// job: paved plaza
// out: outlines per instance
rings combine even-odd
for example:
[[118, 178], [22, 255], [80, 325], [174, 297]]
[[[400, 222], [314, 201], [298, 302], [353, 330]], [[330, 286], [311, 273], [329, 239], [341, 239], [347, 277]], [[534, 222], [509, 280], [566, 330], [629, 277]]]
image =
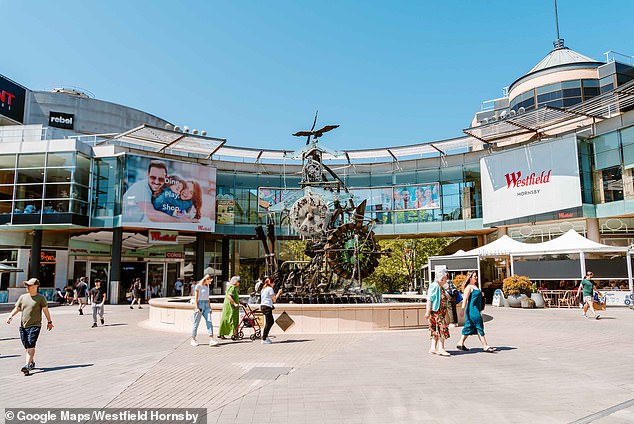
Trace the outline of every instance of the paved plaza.
[[[188, 335], [150, 330], [142, 323], [148, 318], [148, 308], [131, 310], [126, 306], [106, 306], [106, 326], [91, 329], [91, 315], [78, 316], [75, 306], [51, 308], [56, 329], [42, 334], [38, 344], [37, 369], [26, 378], [19, 370], [23, 363], [23, 350], [19, 340], [17, 320], [10, 326], [5, 324], [7, 313], [0, 315], [0, 407], [207, 407], [209, 423], [570, 423], [634, 423], [634, 311], [624, 308], [608, 309], [599, 321], [582, 319], [578, 309], [529, 310], [487, 307], [485, 328], [491, 344], [498, 347], [498, 353], [482, 353], [476, 338], [467, 340], [468, 353], [455, 350], [461, 329], [453, 329], [447, 348], [454, 356], [447, 358], [428, 354], [428, 332], [424, 330], [348, 334], [286, 335], [274, 326], [272, 346], [248, 341], [224, 341], [219, 347], [190, 346]], [[199, 341], [206, 340], [201, 325]]]

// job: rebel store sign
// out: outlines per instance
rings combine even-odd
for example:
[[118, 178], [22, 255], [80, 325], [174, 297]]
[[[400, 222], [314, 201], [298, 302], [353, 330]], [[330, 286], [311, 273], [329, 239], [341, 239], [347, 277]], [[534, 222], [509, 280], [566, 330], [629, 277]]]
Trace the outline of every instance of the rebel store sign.
[[550, 212], [554, 212], [581, 206], [581, 196], [576, 139], [574, 136], [551, 142], [541, 142], [482, 158], [481, 163], [483, 206], [483, 223], [488, 224]]
[[73, 114], [70, 114], [59, 112], [50, 111], [49, 114], [49, 126], [64, 129], [74, 129], [74, 120], [75, 118]]

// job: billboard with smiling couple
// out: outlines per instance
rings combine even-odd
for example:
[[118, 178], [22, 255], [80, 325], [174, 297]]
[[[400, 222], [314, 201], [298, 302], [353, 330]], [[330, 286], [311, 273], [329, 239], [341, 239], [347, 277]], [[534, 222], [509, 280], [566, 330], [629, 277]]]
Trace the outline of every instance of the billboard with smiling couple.
[[215, 227], [216, 170], [212, 167], [162, 159], [156, 159], [126, 154], [126, 170], [125, 174], [122, 219], [122, 225], [127, 226], [176, 230], [213, 232]]

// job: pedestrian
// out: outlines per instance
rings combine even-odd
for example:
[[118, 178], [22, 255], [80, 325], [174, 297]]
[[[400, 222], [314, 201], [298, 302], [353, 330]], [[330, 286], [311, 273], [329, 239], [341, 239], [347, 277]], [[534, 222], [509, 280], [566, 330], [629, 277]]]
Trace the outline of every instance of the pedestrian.
[[436, 272], [434, 281], [430, 285], [428, 289], [425, 317], [429, 322], [431, 345], [429, 351], [430, 354], [437, 354], [441, 356], [452, 356], [445, 350], [444, 341], [450, 337], [450, 333], [446, 321], [448, 296], [446, 292], [442, 287], [447, 281], [448, 276], [446, 269], [442, 269]]
[[261, 302], [260, 309], [265, 318], [265, 326], [262, 335], [262, 344], [270, 344], [273, 342], [267, 337], [274, 323], [273, 312], [274, 307], [273, 304], [282, 293], [281, 287], [276, 294], [274, 293], [273, 284], [269, 277], [266, 277], [262, 283], [261, 296]]
[[238, 288], [240, 281], [240, 276], [232, 276], [227, 287], [225, 298], [223, 303], [223, 307], [220, 327], [219, 330], [219, 338], [225, 338], [225, 336], [232, 336], [235, 332], [237, 328], [239, 320], [239, 297], [237, 288]]
[[592, 313], [594, 318], [599, 319], [601, 314], [597, 314], [595, 310], [594, 311], [593, 301], [595, 282], [591, 279], [594, 275], [592, 271], [587, 271], [585, 277], [581, 281], [579, 288], [582, 292], [583, 298], [583, 317], [588, 319], [587, 312], [589, 308]]
[[74, 302], [74, 290], [72, 286], [72, 285], [69, 284], [65, 289], [65, 297], [67, 305], [71, 306]]
[[99, 315], [101, 324], [104, 325], [104, 306], [106, 299], [106, 294], [101, 288], [101, 283], [100, 279], [94, 279], [95, 286], [90, 291], [91, 306], [92, 308], [93, 323], [92, 328], [97, 327], [97, 315]]
[[130, 309], [133, 309], [133, 304], [134, 306], [135, 301], [137, 301], [138, 307], [138, 309], [142, 309], [141, 302], [142, 291], [144, 290], [142, 287], [140, 278], [136, 278], [133, 283], [131, 289], [133, 295], [133, 299], [130, 306]]
[[75, 296], [78, 301], [79, 305], [79, 314], [83, 316], [83, 310], [87, 304], [87, 300], [88, 286], [86, 282], [86, 277], [81, 277], [79, 281], [75, 287]]
[[184, 294], [182, 293], [183, 283], [182, 281], [179, 277], [175, 283], [175, 292], [176, 296], [181, 296]]
[[26, 363], [21, 369], [25, 376], [30, 374], [30, 371], [35, 368], [35, 350], [37, 341], [41, 328], [41, 316], [43, 312], [47, 320], [47, 331], [53, 330], [53, 324], [46, 300], [42, 295], [38, 294], [38, 288], [41, 282], [36, 278], [32, 278], [24, 282], [27, 292], [19, 297], [7, 320], [7, 324], [11, 323], [12, 319], [18, 312], [22, 312], [19, 332], [22, 343], [26, 351]]
[[210, 274], [206, 274], [198, 283], [194, 288], [193, 296], [194, 298], [194, 319], [192, 333], [191, 345], [194, 346], [198, 345], [196, 337], [199, 324], [202, 316], [205, 320], [208, 334], [210, 339], [209, 342], [209, 346], [215, 346], [219, 343], [215, 340], [212, 321], [209, 292], [209, 285], [212, 280], [212, 276]]
[[447, 296], [447, 308], [449, 312], [449, 328], [455, 327], [458, 323], [458, 319], [456, 307], [456, 304], [460, 302], [462, 299], [458, 299], [459, 292], [453, 282], [447, 279], [442, 287], [445, 292]]
[[459, 350], [466, 351], [470, 350], [465, 345], [465, 341], [469, 335], [477, 335], [483, 347], [483, 352], [495, 352], [496, 348], [490, 346], [486, 340], [481, 312], [484, 308], [484, 298], [482, 292], [477, 286], [478, 278], [476, 271], [470, 271], [467, 275], [463, 297], [462, 308], [460, 312], [460, 316], [465, 316], [465, 323], [462, 332], [462, 336], [457, 347]]

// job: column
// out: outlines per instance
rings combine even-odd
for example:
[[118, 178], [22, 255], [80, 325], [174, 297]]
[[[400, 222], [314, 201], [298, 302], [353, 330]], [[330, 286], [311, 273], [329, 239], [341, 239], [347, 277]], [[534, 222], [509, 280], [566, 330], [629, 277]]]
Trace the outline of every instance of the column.
[[204, 275], [204, 269], [206, 268], [205, 259], [205, 233], [200, 232], [196, 234], [196, 248], [195, 255], [194, 274], [194, 278], [199, 281]]
[[[221, 278], [223, 283], [229, 279], [229, 258], [230, 260], [229, 248], [230, 246], [229, 239], [223, 237], [221, 247], [221, 272], [222, 270]], [[225, 288], [223, 284], [223, 292]]]
[[33, 230], [32, 233], [31, 254], [30, 263], [30, 270], [29, 274], [30, 278], [39, 278], [42, 241], [43, 230]]
[[587, 231], [587, 238], [593, 241], [600, 243], [600, 235], [599, 222], [598, 218], [588, 218], [586, 219]]
[[505, 235], [508, 235], [508, 227], [498, 227], [496, 228], [497, 232], [497, 237], [499, 238]]
[[121, 271], [122, 267], [121, 263], [122, 249], [122, 235], [123, 231], [121, 227], [113, 228], [113, 235], [111, 251], [111, 259], [109, 290], [107, 297], [110, 304], [118, 304], [119, 300], [121, 284]]

